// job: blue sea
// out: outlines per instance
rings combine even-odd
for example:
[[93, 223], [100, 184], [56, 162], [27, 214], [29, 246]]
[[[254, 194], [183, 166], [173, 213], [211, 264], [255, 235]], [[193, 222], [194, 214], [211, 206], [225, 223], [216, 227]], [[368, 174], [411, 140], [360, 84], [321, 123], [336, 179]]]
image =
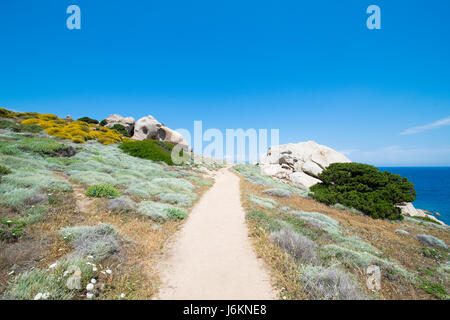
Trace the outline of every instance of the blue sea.
[[434, 213], [438, 212], [441, 216], [435, 216], [439, 219], [449, 225], [450, 223], [450, 167], [379, 167], [380, 170], [402, 175], [410, 181], [414, 183], [415, 189], [417, 194], [416, 199], [413, 203], [416, 208], [421, 209], [428, 210]]

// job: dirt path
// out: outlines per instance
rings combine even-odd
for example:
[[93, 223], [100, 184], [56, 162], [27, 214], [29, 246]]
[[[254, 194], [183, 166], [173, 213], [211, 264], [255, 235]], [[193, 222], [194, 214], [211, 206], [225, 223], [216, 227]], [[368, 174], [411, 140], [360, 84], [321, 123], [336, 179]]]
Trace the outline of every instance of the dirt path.
[[172, 245], [166, 257], [159, 267], [161, 274], [162, 284], [159, 295], [159, 299], [276, 299], [277, 295], [271, 287], [269, 275], [261, 260], [257, 258], [251, 246], [245, 221], [245, 214], [240, 201], [239, 178], [226, 169], [221, 169], [216, 176], [216, 184], [206, 192], [194, 208], [182, 230], [177, 235], [177, 240]]
[[56, 175], [65, 181], [69, 184], [72, 185], [74, 197], [75, 197], [77, 209], [82, 213], [84, 213], [88, 214], [92, 212], [92, 206], [94, 205], [94, 201], [93, 199], [89, 199], [85, 194], [85, 190], [82, 186], [75, 184], [69, 180], [69, 178], [60, 172], [54, 171], [55, 176]]

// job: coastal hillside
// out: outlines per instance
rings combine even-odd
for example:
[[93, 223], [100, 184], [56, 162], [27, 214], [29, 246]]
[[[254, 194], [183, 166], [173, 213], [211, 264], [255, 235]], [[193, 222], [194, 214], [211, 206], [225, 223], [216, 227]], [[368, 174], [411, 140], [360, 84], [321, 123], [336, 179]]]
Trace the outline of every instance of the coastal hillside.
[[[421, 217], [405, 217], [401, 219], [376, 219], [360, 211], [338, 203], [333, 206], [321, 203], [313, 199], [314, 194], [264, 174], [258, 165], [236, 165], [233, 169], [241, 178], [241, 195], [251, 236], [257, 253], [271, 268], [275, 286], [279, 293], [281, 299], [342, 299], [347, 300], [370, 299], [448, 299], [450, 286], [449, 277], [449, 255], [450, 229], [434, 220]], [[380, 281], [375, 280], [378, 276]]]
[[86, 118], [77, 121], [34, 113], [18, 113], [1, 109], [0, 118], [0, 295], [5, 299], [151, 299], [159, 289], [159, 278], [154, 267], [159, 258], [164, 252], [166, 242], [180, 227], [199, 197], [213, 184], [212, 178], [221, 165], [213, 161], [189, 162], [176, 166], [171, 163], [170, 152], [172, 144], [156, 140], [132, 141], [116, 128], [108, 128]]

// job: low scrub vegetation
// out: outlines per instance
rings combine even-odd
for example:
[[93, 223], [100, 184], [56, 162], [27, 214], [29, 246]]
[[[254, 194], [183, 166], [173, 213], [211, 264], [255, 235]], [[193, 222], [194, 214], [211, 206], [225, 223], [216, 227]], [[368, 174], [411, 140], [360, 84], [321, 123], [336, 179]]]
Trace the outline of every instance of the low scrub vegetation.
[[290, 193], [289, 190], [284, 189], [280, 188], [272, 188], [264, 191], [267, 194], [272, 196], [281, 197], [285, 197], [289, 198], [290, 197]]
[[291, 254], [301, 263], [312, 264], [316, 265], [319, 261], [317, 255], [317, 246], [315, 242], [304, 236], [294, 231], [287, 228], [280, 229], [282, 230], [275, 231], [270, 234], [270, 240], [282, 248], [287, 252]]
[[130, 199], [126, 197], [121, 197], [117, 198], [108, 200], [107, 204], [106, 205], [107, 210], [109, 210], [116, 213], [131, 213], [136, 211], [137, 210], [136, 203]]
[[374, 218], [395, 220], [402, 219], [400, 208], [396, 207], [397, 204], [414, 201], [416, 196], [413, 184], [399, 175], [380, 171], [375, 167], [369, 165], [356, 163], [333, 163], [318, 176], [322, 182], [310, 187], [313, 193], [313, 198], [318, 201], [331, 205], [338, 203], [357, 209]]
[[3, 109], [2, 116], [21, 122], [20, 123], [10, 122], [14, 125], [5, 122], [1, 122], [0, 126], [15, 132], [29, 132], [36, 133], [44, 130], [48, 135], [63, 139], [69, 139], [75, 143], [84, 143], [89, 140], [96, 140], [103, 144], [112, 144], [128, 140], [121, 133], [115, 130], [108, 128], [99, 125], [97, 120], [86, 117], [81, 118], [76, 121], [66, 119], [62, 119], [53, 114], [25, 113], [19, 113]]
[[11, 172], [11, 170], [10, 169], [0, 165], [0, 176], [10, 174]]
[[185, 194], [169, 192], [170, 193], [161, 193], [157, 196], [160, 201], [168, 203], [175, 204], [185, 207], [189, 207], [192, 205], [192, 201], [191, 197]]
[[135, 157], [143, 158], [159, 162], [159, 161], [164, 162], [170, 165], [174, 164], [172, 160], [171, 153], [174, 146], [170, 143], [161, 141], [153, 140], [145, 140], [141, 141], [132, 141], [121, 143], [120, 147], [123, 151]]
[[425, 244], [430, 246], [444, 248], [444, 249], [448, 249], [448, 246], [441, 240], [433, 236], [424, 234], [418, 234], [414, 237], [417, 239], [421, 242]]
[[0, 218], [0, 240], [9, 241], [15, 241], [20, 238], [23, 234], [24, 233], [23, 229], [26, 224], [25, 221], [21, 220], [14, 220], [7, 218]]
[[85, 226], [69, 227], [61, 229], [60, 233], [64, 240], [72, 245], [74, 249], [71, 255], [73, 257], [84, 257], [91, 255], [97, 260], [101, 261], [103, 259], [109, 256], [118, 250], [119, 246], [118, 233], [110, 224], [101, 224], [97, 226]]
[[[405, 299], [446, 299], [449, 286], [448, 281], [448, 249], [441, 245], [447, 245], [448, 237], [448, 228], [431, 222], [409, 218], [402, 221], [375, 221], [363, 214], [362, 210], [340, 200], [325, 205], [307, 197], [302, 197], [288, 189], [291, 193], [291, 197], [279, 197], [273, 193], [266, 192], [268, 187], [273, 190], [278, 182], [272, 183], [268, 178], [260, 175], [258, 166], [241, 165], [237, 171], [242, 174], [242, 185], [244, 205], [246, 209], [250, 233], [254, 239], [257, 252], [272, 267], [282, 299]], [[401, 193], [413, 192], [410, 188], [411, 184], [400, 177], [393, 177], [389, 174], [376, 183], [382, 184], [388, 182], [385, 187], [393, 193], [397, 190], [400, 194], [392, 195], [390, 199], [401, 198]], [[381, 289], [376, 293], [366, 289], [366, 269], [370, 266], [381, 269]], [[428, 230], [433, 238], [425, 237], [426, 240], [419, 240], [416, 234]], [[369, 178], [365, 176], [360, 179], [358, 183], [365, 184]], [[417, 249], [418, 241], [430, 247]], [[388, 186], [391, 177], [395, 186]], [[398, 200], [392, 200], [392, 206]]]
[[167, 204], [150, 201], [143, 201], [138, 204], [138, 213], [142, 214], [142, 215], [150, 217], [153, 221], [165, 221], [172, 218], [177, 220], [179, 219], [183, 219], [187, 216], [187, 212], [183, 209], [172, 206]]
[[250, 201], [251, 201], [256, 204], [260, 205], [266, 208], [272, 209], [278, 206], [278, 203], [272, 199], [270, 198], [265, 198], [254, 195], [249, 195], [248, 197]]
[[[62, 120], [53, 115], [45, 115], [34, 113], [15, 113], [0, 109], [0, 114], [10, 119], [0, 122], [0, 298], [27, 299], [81, 299], [85, 298], [118, 299], [124, 291], [127, 299], [150, 299], [155, 292], [157, 278], [147, 263], [155, 252], [163, 253], [164, 243], [175, 231], [188, 212], [185, 208], [191, 205], [210, 182], [190, 169], [204, 170], [203, 165], [190, 163], [176, 167], [127, 154], [111, 141], [100, 141], [95, 132], [111, 132], [121, 138], [117, 142], [128, 141], [115, 130], [100, 127], [87, 119], [80, 121]], [[74, 271], [80, 269], [82, 285], [75, 287], [67, 285], [74, 282]], [[92, 279], [98, 281], [92, 294], [85, 287]], [[88, 202], [78, 201], [86, 191], [92, 197]], [[64, 136], [66, 130], [80, 135], [80, 142], [70, 135]], [[212, 160], [209, 167], [215, 170], [216, 166]], [[141, 215], [152, 217], [146, 220]], [[114, 278], [108, 268], [113, 269]]]
[[0, 120], [0, 129], [5, 129], [13, 132], [34, 133], [38, 133], [42, 131], [41, 127], [37, 125], [26, 125], [7, 120]]
[[90, 197], [105, 198], [115, 198], [120, 196], [120, 192], [116, 189], [113, 187], [109, 185], [94, 185], [89, 187], [86, 191], [86, 195]]
[[368, 298], [358, 286], [356, 280], [352, 278], [349, 274], [335, 267], [326, 268], [319, 266], [305, 266], [299, 270], [301, 270], [301, 278], [305, 289], [308, 293], [311, 299], [326, 300], [364, 300]]
[[[24, 272], [15, 278], [11, 284], [6, 294], [16, 299], [29, 300], [37, 299], [52, 300], [65, 300], [72, 299], [78, 295], [83, 291], [84, 287], [95, 275], [95, 273], [90, 265], [88, 260], [80, 258], [68, 259], [57, 264], [55, 268], [48, 270], [39, 268]], [[69, 270], [79, 270], [81, 275], [80, 281], [83, 285], [82, 289], [69, 289], [67, 282], [73, 272]]]

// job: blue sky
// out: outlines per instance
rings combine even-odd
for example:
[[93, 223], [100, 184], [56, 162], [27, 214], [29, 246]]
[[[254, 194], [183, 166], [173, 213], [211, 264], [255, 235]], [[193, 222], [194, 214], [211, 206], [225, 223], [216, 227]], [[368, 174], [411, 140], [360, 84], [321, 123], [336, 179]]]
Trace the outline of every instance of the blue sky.
[[[280, 129], [280, 143], [313, 140], [346, 153], [351, 160], [383, 166], [417, 165], [450, 166], [450, 25], [448, 21], [450, 2], [438, 0], [424, 1], [379, 0], [315, 1], [165, 1], [5, 0], [0, 2], [0, 106], [21, 111], [35, 111], [75, 117], [89, 116], [100, 120], [113, 113], [139, 118], [150, 113], [169, 127], [192, 129], [194, 120], [203, 120], [203, 128], [253, 128]], [[82, 30], [67, 30], [66, 25], [66, 8], [73, 3], [81, 6]], [[367, 30], [365, 9], [372, 4], [381, 6], [382, 30]]]

